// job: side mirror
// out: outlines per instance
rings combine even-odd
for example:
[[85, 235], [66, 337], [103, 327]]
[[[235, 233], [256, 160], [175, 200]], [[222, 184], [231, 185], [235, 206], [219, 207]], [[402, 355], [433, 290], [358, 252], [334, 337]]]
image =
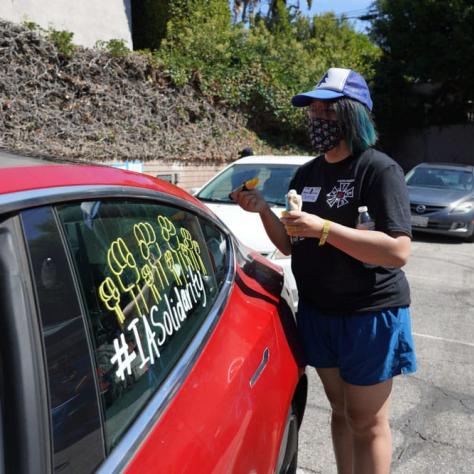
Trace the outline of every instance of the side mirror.
[[199, 192], [201, 188], [199, 187], [192, 187], [194, 188], [190, 188], [189, 193], [193, 195], [194, 196]]

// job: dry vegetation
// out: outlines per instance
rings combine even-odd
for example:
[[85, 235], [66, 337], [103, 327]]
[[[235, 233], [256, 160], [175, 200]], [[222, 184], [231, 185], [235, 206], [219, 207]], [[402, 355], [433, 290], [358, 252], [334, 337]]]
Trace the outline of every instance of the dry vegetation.
[[69, 57], [63, 54], [42, 34], [22, 26], [0, 21], [0, 148], [17, 151], [24, 154], [98, 161], [123, 159], [136, 160], [168, 160], [221, 162], [235, 159], [239, 150], [247, 146], [254, 146], [260, 152], [267, 152], [254, 134], [245, 128], [245, 120], [241, 115], [216, 104], [190, 85], [178, 89], [173, 86], [165, 73], [154, 67], [148, 56], [135, 53], [117, 57], [100, 50], [79, 48]]

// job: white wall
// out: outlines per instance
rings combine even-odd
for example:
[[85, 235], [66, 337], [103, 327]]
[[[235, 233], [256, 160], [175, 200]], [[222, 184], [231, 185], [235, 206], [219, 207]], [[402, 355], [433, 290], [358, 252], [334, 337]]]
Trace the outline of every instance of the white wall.
[[44, 28], [52, 27], [57, 30], [66, 30], [74, 33], [73, 44], [91, 47], [99, 40], [123, 39], [131, 50], [132, 48], [131, 25], [131, 0], [0, 0], [0, 18], [17, 23], [21, 23], [26, 20], [35, 22]]

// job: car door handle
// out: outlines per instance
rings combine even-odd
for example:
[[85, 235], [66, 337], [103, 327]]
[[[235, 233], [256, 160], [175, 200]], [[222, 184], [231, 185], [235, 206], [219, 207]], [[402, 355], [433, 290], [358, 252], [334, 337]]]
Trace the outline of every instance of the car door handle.
[[270, 348], [266, 347], [263, 352], [262, 360], [250, 380], [250, 387], [252, 388], [255, 384], [268, 363], [269, 357], [269, 349]]

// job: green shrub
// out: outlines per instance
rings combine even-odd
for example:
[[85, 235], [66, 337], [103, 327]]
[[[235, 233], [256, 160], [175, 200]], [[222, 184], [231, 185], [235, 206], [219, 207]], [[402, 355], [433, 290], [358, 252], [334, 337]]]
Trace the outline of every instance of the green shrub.
[[28, 29], [32, 31], [44, 31], [38, 24], [34, 22], [29, 20], [25, 20], [24, 22], [23, 20], [23, 25]]
[[46, 35], [49, 40], [53, 42], [60, 54], [68, 58], [72, 57], [76, 48], [76, 46], [72, 43], [72, 39], [75, 33], [63, 30], [56, 30], [50, 27], [46, 31]]
[[177, 84], [181, 85], [192, 79], [200, 82], [202, 78], [211, 80], [217, 70], [227, 67], [229, 56], [229, 40], [231, 33], [230, 10], [228, 2], [224, 0], [171, 0], [170, 5], [170, 19], [167, 24], [166, 38], [162, 41], [160, 49], [156, 54], [158, 60], [166, 69]]
[[123, 39], [111, 39], [107, 41], [103, 40], [100, 40], [95, 43], [95, 48], [103, 50], [107, 52], [112, 56], [117, 57], [127, 56], [130, 52], [130, 50]]
[[[256, 18], [248, 26], [242, 24], [230, 25], [230, 18], [227, 2], [220, 0], [193, 0], [189, 2], [174, 0], [171, 18], [168, 24], [167, 35], [155, 57], [159, 63], [178, 86], [192, 80], [206, 94], [216, 101], [245, 112], [250, 126], [267, 139], [275, 138], [282, 143], [288, 140], [301, 141], [306, 135], [304, 114], [290, 105], [291, 98], [295, 93], [311, 89], [327, 69], [334, 66], [354, 68], [363, 74], [370, 81], [374, 74], [373, 65], [380, 52], [369, 40], [366, 35], [356, 33], [346, 21], [337, 20], [334, 15], [318, 16], [311, 20], [298, 14], [291, 19], [284, 11], [284, 1], [276, 2], [276, 10], [271, 18]], [[183, 7], [191, 2], [188, 9]]]

